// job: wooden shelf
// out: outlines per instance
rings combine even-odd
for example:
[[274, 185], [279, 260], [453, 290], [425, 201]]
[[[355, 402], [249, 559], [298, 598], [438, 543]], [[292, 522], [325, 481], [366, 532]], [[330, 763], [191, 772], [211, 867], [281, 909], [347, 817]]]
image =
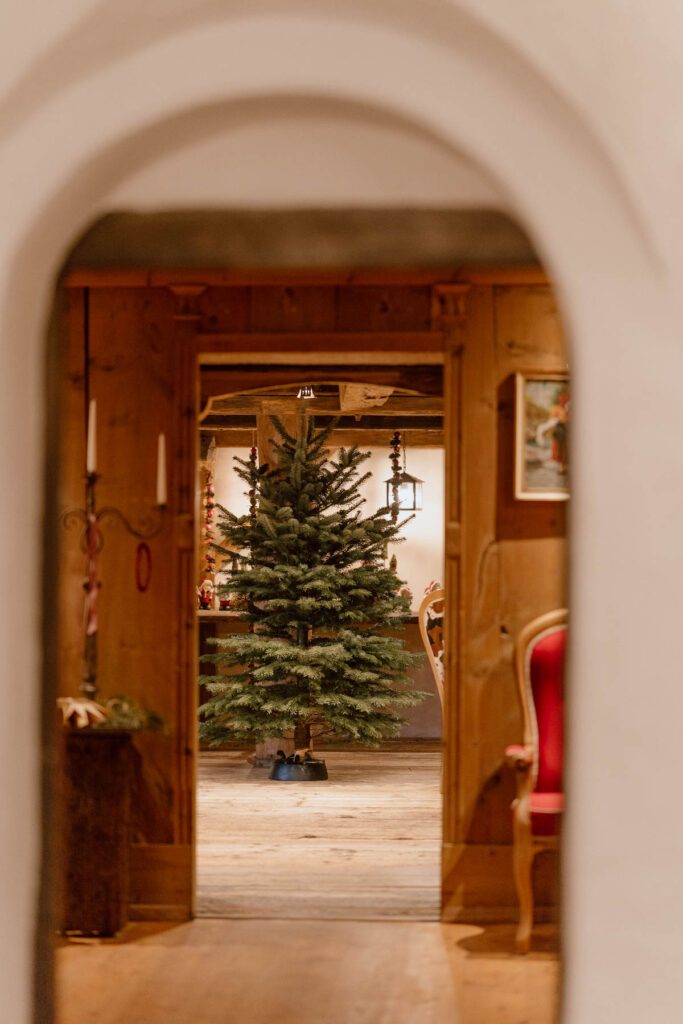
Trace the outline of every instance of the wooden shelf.
[[241, 611], [230, 610], [210, 609], [206, 610], [198, 609], [196, 614], [199, 619], [207, 620], [234, 619], [239, 619], [243, 615]]

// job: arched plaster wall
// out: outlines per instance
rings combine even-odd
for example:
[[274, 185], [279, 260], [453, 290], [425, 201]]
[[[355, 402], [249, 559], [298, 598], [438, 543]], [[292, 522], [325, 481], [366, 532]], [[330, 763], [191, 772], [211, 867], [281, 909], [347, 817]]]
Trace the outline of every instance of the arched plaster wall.
[[326, 0], [219, 2], [65, 0], [47, 14], [37, 2], [13, 5], [8, 20], [14, 43], [2, 73], [8, 89], [0, 106], [4, 151], [3, 233], [0, 241], [1, 427], [4, 438], [18, 438], [0, 452], [3, 699], [7, 712], [0, 726], [0, 770], [3, 780], [0, 957], [6, 1014], [18, 1024], [29, 1019], [32, 925], [38, 854], [39, 585], [45, 320], [55, 273], [75, 234], [108, 205], [108, 197], [134, 165], [142, 165], [193, 111], [223, 103], [228, 118], [244, 99], [310, 98], [357, 104], [468, 153], [496, 179], [508, 205], [520, 215], [554, 274], [574, 341], [576, 467], [573, 484], [571, 799], [566, 857], [567, 879], [565, 1021], [666, 1021], [677, 1018], [683, 826], [670, 809], [678, 804], [682, 691], [678, 681], [683, 480], [680, 471], [680, 305], [675, 286], [683, 269], [678, 182], [683, 136], [662, 114], [680, 94], [683, 74], [674, 41], [680, 38], [681, 12], [671, 1], [650, 9], [581, 0], [573, 5], [473, 0], [348, 0], [341, 15]]
[[172, 139], [173, 151], [157, 153], [154, 159], [124, 178], [110, 193], [107, 203], [115, 210], [157, 210], [161, 208], [254, 208], [271, 206], [276, 196], [278, 206], [411, 206], [496, 208], [502, 205], [502, 194], [479, 168], [433, 138], [366, 107], [328, 101], [289, 99], [283, 101], [253, 102], [242, 106], [238, 115], [227, 119], [223, 108], [205, 112], [201, 125], [192, 125], [194, 138]]

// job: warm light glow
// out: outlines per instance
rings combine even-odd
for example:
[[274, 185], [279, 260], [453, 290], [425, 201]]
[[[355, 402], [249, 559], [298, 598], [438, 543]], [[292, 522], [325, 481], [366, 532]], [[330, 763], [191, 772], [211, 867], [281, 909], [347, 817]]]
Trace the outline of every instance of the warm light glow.
[[422, 482], [417, 482], [413, 483], [409, 482], [404, 482], [399, 485], [398, 490], [398, 502], [400, 510], [422, 510]]
[[297, 398], [306, 400], [316, 398], [315, 393], [313, 387], [309, 385], [304, 385], [298, 390]]
[[[423, 506], [423, 481], [404, 471], [397, 476], [398, 486], [397, 493], [399, 511], [420, 511]], [[393, 489], [394, 478], [386, 479], [386, 503], [390, 508], [394, 499], [394, 493]]]

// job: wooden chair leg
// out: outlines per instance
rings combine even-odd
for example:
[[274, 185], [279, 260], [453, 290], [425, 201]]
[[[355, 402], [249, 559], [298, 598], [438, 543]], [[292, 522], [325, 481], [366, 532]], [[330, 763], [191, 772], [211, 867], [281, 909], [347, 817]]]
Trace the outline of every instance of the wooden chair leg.
[[519, 923], [516, 934], [515, 943], [516, 951], [522, 955], [529, 951], [533, 919], [532, 865], [534, 854], [530, 829], [528, 826], [515, 820], [513, 855], [513, 866], [515, 883], [519, 902]]

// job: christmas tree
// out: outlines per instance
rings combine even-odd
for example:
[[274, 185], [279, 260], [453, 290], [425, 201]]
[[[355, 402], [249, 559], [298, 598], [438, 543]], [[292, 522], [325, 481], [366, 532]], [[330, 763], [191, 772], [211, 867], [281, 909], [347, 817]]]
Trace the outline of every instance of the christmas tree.
[[272, 419], [281, 441], [275, 444], [278, 466], [257, 465], [255, 448], [249, 460], [236, 458], [236, 474], [247, 484], [251, 502], [250, 514], [238, 516], [218, 505], [219, 527], [224, 539], [223, 556], [240, 555], [221, 590], [241, 597], [251, 632], [215, 640], [218, 650], [204, 658], [215, 663], [218, 674], [201, 678], [212, 696], [201, 708], [200, 737], [213, 746], [230, 739], [259, 741], [271, 737], [293, 737], [296, 749], [309, 749], [315, 737], [328, 735], [370, 745], [398, 733], [403, 722], [397, 710], [418, 703], [426, 694], [405, 689], [411, 678], [405, 673], [422, 657], [406, 651], [402, 640], [395, 635], [409, 609], [409, 598], [398, 595], [401, 584], [393, 564], [385, 564], [388, 543], [397, 541], [403, 523], [396, 523], [398, 508], [383, 508], [364, 516], [359, 488], [371, 474], [359, 471], [371, 453], [342, 448], [332, 460], [325, 445], [334, 424], [319, 430], [310, 419], [296, 438], [287, 433], [277, 418]]

